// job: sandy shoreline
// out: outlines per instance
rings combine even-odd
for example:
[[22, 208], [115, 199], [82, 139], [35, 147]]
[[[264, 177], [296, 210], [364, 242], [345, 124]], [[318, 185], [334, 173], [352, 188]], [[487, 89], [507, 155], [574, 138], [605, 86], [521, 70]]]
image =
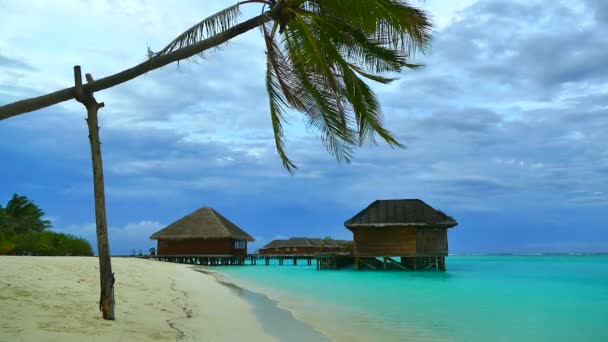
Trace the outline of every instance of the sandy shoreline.
[[2, 256], [0, 262], [0, 341], [216, 341], [231, 341], [245, 338], [250, 341], [278, 341], [275, 337], [267, 334], [253, 313], [250, 305], [228, 288], [217, 282], [212, 276], [196, 272], [184, 265], [129, 258], [113, 258], [113, 268], [116, 279], [116, 321], [104, 321], [97, 307], [99, 293], [98, 258], [62, 257], [18, 257]]

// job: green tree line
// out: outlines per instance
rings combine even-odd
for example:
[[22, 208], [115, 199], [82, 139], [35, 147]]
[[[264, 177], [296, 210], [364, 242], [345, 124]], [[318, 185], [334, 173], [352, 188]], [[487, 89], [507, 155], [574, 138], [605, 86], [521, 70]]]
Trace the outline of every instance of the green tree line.
[[93, 251], [91, 246], [87, 240], [72, 235], [48, 231], [47, 229], [51, 228], [51, 222], [44, 219], [44, 212], [33, 202], [25, 196], [20, 196], [16, 194], [7, 202], [6, 207], [0, 206], [0, 255], [35, 255], [58, 256], [68, 255], [81, 256], [93, 256]]

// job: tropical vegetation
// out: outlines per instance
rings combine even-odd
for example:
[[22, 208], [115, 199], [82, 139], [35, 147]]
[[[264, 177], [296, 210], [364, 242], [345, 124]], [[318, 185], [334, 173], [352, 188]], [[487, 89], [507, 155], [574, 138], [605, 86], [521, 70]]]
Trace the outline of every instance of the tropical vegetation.
[[87, 240], [72, 235], [48, 231], [46, 230], [51, 228], [51, 221], [44, 219], [44, 212], [32, 201], [25, 196], [20, 196], [16, 194], [8, 201], [5, 208], [0, 205], [0, 255], [36, 255], [59, 256], [68, 255], [91, 256], [93, 253], [91, 246]]

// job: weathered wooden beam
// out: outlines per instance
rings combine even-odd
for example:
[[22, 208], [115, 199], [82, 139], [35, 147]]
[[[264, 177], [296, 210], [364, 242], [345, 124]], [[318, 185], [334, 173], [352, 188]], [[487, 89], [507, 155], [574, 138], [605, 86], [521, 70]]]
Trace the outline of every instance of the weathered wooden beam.
[[398, 262], [395, 260], [389, 257], [386, 257], [387, 261], [396, 266], [404, 270], [410, 270], [401, 264], [403, 263]]
[[367, 262], [366, 258], [361, 258], [360, 257], [359, 262], [364, 264], [372, 269], [377, 269], [376, 267]]

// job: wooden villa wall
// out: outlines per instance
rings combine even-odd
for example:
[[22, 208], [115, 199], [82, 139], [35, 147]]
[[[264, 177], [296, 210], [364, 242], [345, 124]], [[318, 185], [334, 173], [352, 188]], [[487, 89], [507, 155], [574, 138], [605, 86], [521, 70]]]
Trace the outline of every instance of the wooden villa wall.
[[192, 239], [190, 240], [158, 240], [157, 249], [157, 254], [160, 255], [232, 255], [245, 257], [247, 253], [247, 249], [235, 249], [234, 244], [235, 240], [231, 239]]
[[418, 255], [448, 255], [448, 250], [447, 229], [443, 228], [438, 229], [418, 229], [416, 236], [417, 242], [416, 247]]
[[336, 247], [326, 247], [322, 248], [318, 247], [297, 247], [294, 251], [294, 247], [282, 247], [278, 248], [263, 248], [259, 250], [259, 255], [309, 255], [319, 253], [340, 253], [347, 252], [344, 248]]
[[401, 228], [397, 227], [385, 228], [375, 228], [359, 227], [353, 229], [354, 243], [354, 252], [356, 256], [404, 256], [416, 254], [416, 228]]

